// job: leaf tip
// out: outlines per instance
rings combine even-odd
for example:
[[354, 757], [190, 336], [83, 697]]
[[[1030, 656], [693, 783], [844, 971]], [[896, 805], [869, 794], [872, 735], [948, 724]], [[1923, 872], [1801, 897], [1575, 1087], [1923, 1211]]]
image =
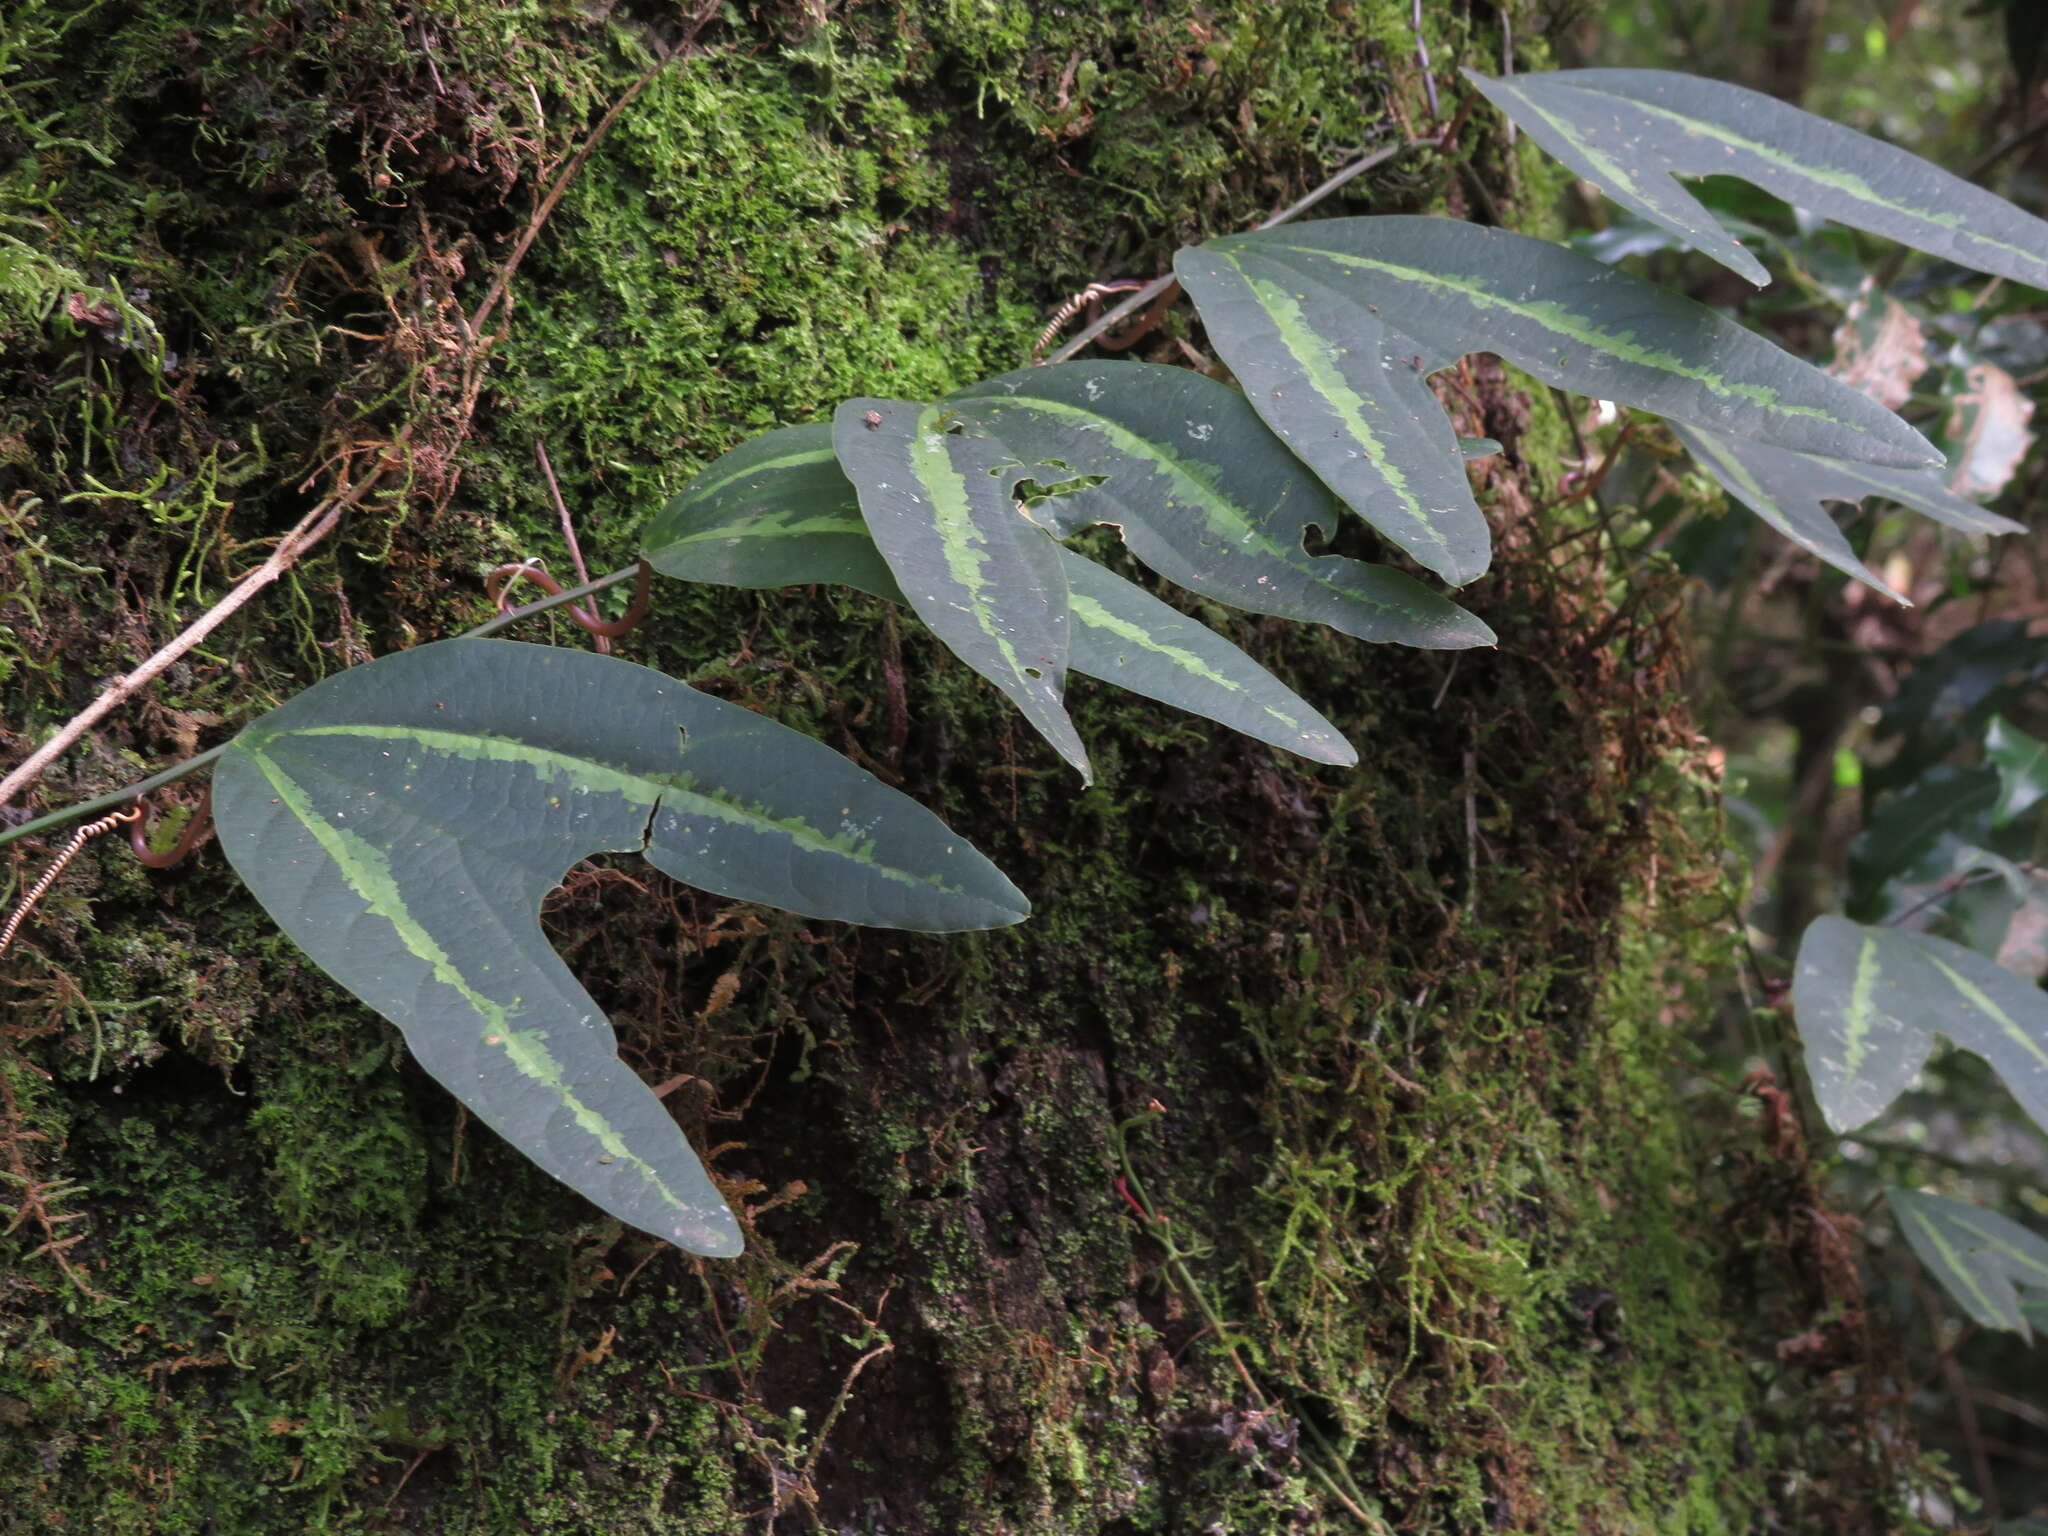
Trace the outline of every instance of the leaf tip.
[[691, 1253], [711, 1258], [730, 1259], [740, 1257], [745, 1249], [745, 1240], [738, 1223], [729, 1208], [721, 1205], [715, 1215], [708, 1215], [695, 1225], [679, 1225], [672, 1230], [671, 1238], [677, 1246]]

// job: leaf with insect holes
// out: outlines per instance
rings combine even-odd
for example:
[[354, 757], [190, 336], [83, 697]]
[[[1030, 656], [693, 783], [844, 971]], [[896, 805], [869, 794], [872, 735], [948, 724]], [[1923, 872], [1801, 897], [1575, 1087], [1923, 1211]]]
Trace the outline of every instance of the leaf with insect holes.
[[1947, 482], [1958, 496], [1996, 496], [2009, 484], [2035, 440], [2028, 424], [2035, 410], [2034, 402], [2021, 393], [2014, 376], [1993, 364], [1976, 363], [1950, 370], [1943, 392], [1951, 405], [1941, 433], [1954, 451]]
[[1875, 279], [1866, 277], [1856, 298], [1848, 305], [1842, 323], [1833, 334], [1835, 354], [1828, 371], [1869, 396], [1887, 409], [1898, 411], [1910, 401], [1913, 383], [1929, 369], [1926, 335], [1918, 319], [1900, 301], [1875, 291]]
[[395, 653], [328, 678], [244, 729], [215, 769], [214, 803], [222, 845], [234, 867], [287, 934], [336, 980], [399, 1027], [418, 1063], [533, 1161], [613, 1215], [699, 1254], [732, 1255], [742, 1246], [738, 1226], [660, 1101], [617, 1057], [612, 1028], [541, 934], [540, 901], [574, 863], [598, 851], [637, 851], [669, 875], [705, 890], [821, 918], [942, 933], [1020, 922], [1029, 905], [994, 866], [929, 813], [816, 741], [642, 667], [596, 654], [494, 640], [456, 639]]
[[2017, 1333], [2031, 1340], [2031, 1328], [2022, 1308], [2018, 1285], [2048, 1292], [2048, 1241], [2001, 1214], [1946, 1197], [1890, 1187], [1885, 1193], [1901, 1231], [1929, 1272], [1974, 1321], [1985, 1327]]
[[1490, 531], [1473, 497], [1449, 420], [1423, 374], [1424, 361], [1413, 344], [1386, 324], [1378, 311], [1355, 301], [1343, 274], [1294, 260], [1288, 245], [1220, 242], [1179, 251], [1174, 273], [1199, 309], [1206, 332], [1268, 427], [1358, 515], [1396, 546], [1455, 587], [1483, 575], [1490, 560]]
[[833, 442], [840, 465], [854, 485], [868, 530], [912, 609], [960, 658], [1003, 691], [1087, 783], [1093, 780], [1085, 749], [1064, 707], [1063, 696], [1071, 640], [1066, 580], [1057, 545], [1016, 507], [1001, 458], [985, 440], [953, 429], [952, 413], [939, 404], [858, 398], [841, 405], [834, 419]]
[[1768, 273], [1673, 176], [1739, 176], [1804, 210], [2033, 287], [2048, 287], [2048, 223], [1904, 150], [1741, 86], [1678, 73], [1627, 69], [1582, 69], [1493, 79], [1468, 69], [1465, 78], [1553, 155], [1625, 206], [1757, 284], [1767, 283]]
[[[744, 586], [776, 586], [822, 582], [848, 585], [900, 603], [904, 599], [863, 524], [855, 491], [838, 466], [828, 425], [777, 431], [734, 450], [701, 473], [654, 519], [645, 548], [654, 567], [675, 577]], [[1070, 669], [1195, 713], [1316, 761], [1352, 765], [1357, 754], [1332, 725], [1240, 649], [1139, 588], [1072, 551], [1059, 551], [1069, 588]]]
[[1792, 997], [1815, 1094], [1831, 1129], [1851, 1131], [1882, 1111], [1923, 1065], [1937, 1032], [1989, 1061], [2023, 1110], [2038, 1124], [2048, 1128], [2048, 996], [1983, 955], [1930, 935], [1860, 925], [1825, 915], [1809, 925], [1800, 945]]
[[[1300, 290], [1333, 296], [1399, 325], [1428, 373], [1471, 351], [1490, 350], [1554, 386], [1791, 450], [1909, 468], [1941, 464], [1941, 455], [1902, 420], [1857, 391], [1708, 308], [1562, 245], [1446, 218], [1389, 216], [1326, 220], [1215, 240], [1199, 250], [1298, 276]], [[1300, 408], [1303, 431], [1324, 408], [1297, 399], [1263, 407], [1270, 412]]]
[[[948, 398], [962, 429], [985, 436], [1017, 465], [1057, 465], [1035, 472], [1040, 480], [1101, 477], [1100, 482], [1043, 501], [1032, 512], [1062, 536], [1098, 522], [1115, 525], [1135, 557], [1166, 579], [1224, 604], [1281, 617], [1320, 622], [1360, 639], [1442, 649], [1492, 645], [1495, 634], [1475, 616], [1400, 571], [1343, 557], [1307, 554], [1304, 540], [1312, 527], [1333, 534], [1341, 516], [1335, 499], [1264, 425], [1242, 393], [1189, 370], [1132, 362], [1100, 362], [1028, 368], [979, 383]], [[1445, 450], [1458, 477], [1461, 451], [1447, 433]]]

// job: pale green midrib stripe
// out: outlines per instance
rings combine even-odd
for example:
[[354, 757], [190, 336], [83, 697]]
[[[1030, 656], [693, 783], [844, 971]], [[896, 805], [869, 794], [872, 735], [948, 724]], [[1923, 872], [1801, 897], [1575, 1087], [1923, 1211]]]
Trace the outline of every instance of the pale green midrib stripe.
[[757, 473], [778, 471], [836, 461], [835, 451], [829, 445], [817, 450], [806, 450], [736, 468], [714, 482], [686, 487], [679, 499], [679, 504], [686, 507], [714, 496], [735, 481]]
[[[1722, 245], [1748, 254], [1709, 213], [1707, 224], [1678, 214], [1659, 201], [1642, 181], [1611, 160], [1594, 145], [1580, 138], [1570, 123], [1557, 117], [1530, 91], [1513, 86], [1504, 81], [1494, 81], [1526, 106], [1587, 161], [1596, 173], [1633, 195], [1643, 205], [1655, 210], [1659, 218], [1678, 224], [1690, 234], [1711, 239], [1717, 235]], [[1686, 197], [1697, 208], [1697, 201]]]
[[[1881, 194], [1857, 173], [1830, 167], [1825, 172], [1791, 159], [1772, 147], [1747, 138], [1709, 119], [1691, 117], [1622, 93], [1569, 86], [1561, 87], [1590, 96], [1625, 101], [1645, 113], [1680, 125], [1689, 134], [1701, 134], [1747, 152], [1802, 182], [1824, 186], [1913, 221], [1946, 230], [1957, 237], [2025, 258], [2036, 266], [2044, 264], [2039, 252], [1976, 232], [1967, 227], [1969, 214], [1935, 214], [1895, 202]], [[1786, 200], [1799, 202], [1795, 195]]]
[[1766, 491], [1749, 470], [1732, 452], [1719, 443], [1702, 436], [1697, 444], [1702, 456], [1708, 459], [1712, 467], [1718, 470], [1724, 479], [1732, 479], [1773, 514], [1782, 526], [1791, 526], [1791, 520], [1775, 498]]
[[[1448, 292], [1480, 308], [1498, 309], [1530, 321], [1553, 334], [1603, 353], [1613, 360], [1692, 381], [1714, 394], [1741, 398], [1786, 415], [1812, 417], [1867, 437], [1870, 432], [1819, 407], [1783, 404], [1777, 390], [1765, 385], [1736, 383], [1610, 331], [1570, 326], [1543, 312], [1571, 314], [1550, 300], [1535, 304], [1510, 299], [1463, 276], [1452, 276], [1320, 247], [1285, 244], [1260, 235], [1261, 244], [1342, 265], [1380, 272], [1400, 281]], [[1772, 344], [1735, 329], [1749, 341], [1766, 348]]]
[[[1997, 531], [1999, 515], [1963, 497], [1951, 494], [1944, 496], [1917, 487], [1889, 482], [1879, 476], [1874, 467], [1847, 460], [1828, 460], [1830, 466], [1839, 466], [1848, 477], [1869, 488], [1866, 494], [1876, 494], [1932, 517], [1946, 516], [1961, 521], [1976, 519], [1982, 524], [1975, 531], [1990, 533]], [[1927, 510], [1932, 505], [1944, 510], [1938, 514]], [[1917, 472], [1901, 470], [1895, 472], [1904, 475]]]
[[[996, 610], [987, 598], [986, 564], [994, 557], [994, 541], [1003, 531], [986, 532], [974, 520], [972, 499], [965, 480], [952, 461], [948, 436], [935, 425], [942, 406], [926, 405], [917, 418], [909, 446], [909, 467], [914, 481], [923, 486], [931, 500], [933, 518], [926, 521], [939, 535], [949, 575], [967, 598], [967, 611], [978, 629], [996, 646], [1018, 692], [1035, 713], [1044, 702], [1035, 685], [1029, 676], [1005, 628], [998, 622]], [[908, 595], [911, 584], [898, 574], [898, 584]], [[936, 446], [926, 439], [937, 436]]]
[[[1247, 691], [1242, 684], [1215, 670], [1197, 654], [1159, 639], [1141, 626], [1113, 613], [1094, 599], [1078, 594], [1070, 594], [1070, 604], [1075, 617], [1092, 628], [1104, 630], [1161, 657], [1182, 670], [1229, 692], [1243, 694]], [[1262, 699], [1253, 698], [1252, 702], [1277, 721], [1296, 731], [1304, 730], [1302, 723]]]
[[[1139, 435], [1104, 414], [1042, 396], [985, 397], [997, 403], [1042, 411], [1049, 415], [1074, 418], [1097, 430], [1112, 446], [1129, 457], [1152, 464], [1156, 472], [1164, 472], [1185, 497], [1194, 503], [1212, 531], [1227, 539], [1241, 533], [1250, 537], [1258, 551], [1351, 605], [1400, 615], [1403, 611], [1398, 603], [1376, 599], [1345, 587], [1322, 574], [1315, 566], [1319, 558], [1310, 556], [1303, 550], [1292, 552], [1261, 525], [1254, 522], [1161, 443]], [[1244, 540], [1240, 539], [1230, 547], [1243, 548]], [[1245, 604], [1223, 598], [1236, 607]], [[1257, 596], [1255, 589], [1244, 596]]]
[[1955, 1213], [1952, 1217], [1956, 1224], [1972, 1234], [1981, 1246], [1993, 1250], [2039, 1277], [2037, 1284], [2048, 1286], [2048, 1262], [2020, 1247], [2002, 1234], [1985, 1228], [1972, 1219], [1976, 1212], [1966, 1213]]
[[[696, 1208], [670, 1190], [657, 1169], [633, 1152], [602, 1114], [584, 1102], [561, 1081], [560, 1066], [544, 1046], [545, 1032], [513, 1029], [508, 1008], [475, 989], [425, 926], [410, 914], [382, 853], [357, 835], [332, 826], [315, 815], [302, 787], [259, 749], [243, 748], [284, 805], [328, 856], [340, 877], [373, 914], [388, 922], [402, 945], [440, 982], [461, 996], [483, 1022], [482, 1043], [500, 1051], [519, 1074], [552, 1090], [571, 1111], [577, 1123], [612, 1156], [633, 1168], [667, 1203], [696, 1220]], [[381, 882], [366, 871], [361, 858], [366, 854], [381, 867]]]
[[1363, 413], [1364, 400], [1342, 375], [1330, 346], [1316, 334], [1296, 300], [1277, 285], [1249, 274], [1233, 254], [1222, 253], [1267, 314], [1284, 349], [1295, 359], [1310, 383], [1340, 421], [1367, 450], [1366, 467], [1396, 497], [1422, 535], [1447, 561], [1452, 556], [1447, 541], [1407, 484], [1407, 479]]
[[1823, 511], [1819, 516], [1826, 528], [1838, 534], [1835, 542], [1830, 542], [1823, 533], [1802, 528], [1780, 499], [1772, 495], [1726, 445], [1702, 434], [1692, 443], [1696, 453], [1710, 461], [1709, 467], [1725, 481], [1732, 479], [1752, 496], [1750, 508], [1794, 542], [1903, 602], [1903, 598], [1855, 556], [1853, 548]]
[[[419, 728], [360, 724], [297, 728], [264, 739], [337, 736], [361, 739], [405, 741], [467, 760], [507, 763], [532, 769], [544, 783], [565, 777], [573, 782], [604, 781], [592, 786], [596, 791], [614, 793], [634, 804], [678, 814], [700, 814], [764, 835], [781, 833], [805, 852], [845, 858], [896, 883], [935, 889], [947, 895], [969, 895], [935, 875], [923, 878], [847, 847], [843, 838], [833, 837], [797, 819], [770, 816], [681, 785], [547, 749], [478, 734]], [[463, 834], [437, 823], [427, 823], [458, 842]], [[509, 753], [476, 752], [478, 746], [515, 748]], [[426, 820], [408, 808], [403, 814]], [[351, 782], [329, 771], [338, 782]]]
[[1978, 1301], [1985, 1315], [1999, 1317], [2004, 1315], [1996, 1302], [1985, 1293], [1976, 1274], [1970, 1267], [1963, 1263], [1934, 1220], [1916, 1207], [1908, 1207], [1907, 1218], [1918, 1224], [1929, 1241], [1938, 1251], [1951, 1273], [1961, 1281]]
[[658, 555], [664, 551], [690, 544], [715, 540], [766, 540], [814, 535], [866, 535], [866, 526], [859, 518], [842, 514], [801, 515], [794, 521], [780, 520], [781, 514], [767, 513], [746, 520], [698, 530], [665, 541], [649, 550], [650, 555]]
[[1943, 973], [1968, 1002], [1996, 1021], [2004, 1035], [2018, 1045], [2043, 1068], [2048, 1068], [2048, 1051], [1987, 994], [1935, 953], [1923, 949], [1924, 956]]
[[1860, 945], [1848, 1006], [1844, 1013], [1844, 1075], [1853, 1084], [1866, 1051], [1870, 1025], [1874, 1012], [1874, 991], [1882, 969], [1877, 944], [1869, 933], [1858, 930]]

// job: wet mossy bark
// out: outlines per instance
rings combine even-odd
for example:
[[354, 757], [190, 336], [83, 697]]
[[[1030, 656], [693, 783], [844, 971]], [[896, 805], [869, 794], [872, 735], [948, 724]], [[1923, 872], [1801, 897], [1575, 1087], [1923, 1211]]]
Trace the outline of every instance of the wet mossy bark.
[[[941, 941], [806, 922], [703, 898], [626, 859], [579, 869], [548, 906], [550, 933], [748, 1214], [748, 1256], [704, 1264], [608, 1223], [477, 1127], [274, 931], [212, 852], [165, 876], [102, 847], [74, 865], [5, 963], [0, 1166], [17, 1208], [0, 1283], [0, 1531], [661, 1533], [1893, 1530], [1903, 1444], [1877, 1398], [1852, 1266], [1792, 1144], [1675, 1077], [1696, 978], [1729, 961], [1711, 779], [1683, 720], [1669, 591], [1618, 598], [1572, 513], [1531, 514], [1556, 488], [1566, 436], [1552, 404], [1479, 361], [1450, 405], [1510, 449], [1483, 472], [1501, 553], [1470, 597], [1502, 645], [1451, 659], [1200, 609], [1291, 680], [1361, 745], [1358, 770], [1318, 771], [1126, 695], [1075, 685], [1099, 781], [1088, 791], [910, 620], [860, 596], [670, 588], [621, 652], [813, 732], [941, 812], [1032, 894], [1037, 914], [1017, 930]], [[1540, 228], [1550, 173], [1463, 99], [1452, 65], [1498, 59], [1503, 16], [1487, 3], [1426, 8], [1442, 116], [1434, 122], [1405, 5], [921, 0], [724, 6], [631, 102], [587, 162], [574, 151], [696, 16], [657, 6], [28, 0], [10, 9], [0, 123], [0, 718], [13, 759], [201, 610], [322, 492], [384, 463], [383, 488], [336, 539], [43, 777], [35, 804], [67, 804], [218, 739], [313, 678], [482, 618], [481, 571], [507, 558], [567, 559], [534, 455], [545, 444], [592, 566], [621, 564], [662, 496], [736, 440], [864, 392], [916, 398], [1021, 363], [1046, 313], [1091, 278], [1154, 273], [1178, 241], [1247, 226], [1369, 146], [1460, 123], [1449, 149], [1410, 149], [1330, 205], [1333, 211], [1453, 211]], [[484, 327], [469, 322], [557, 183], [566, 187]], [[1199, 360], [1200, 336], [1176, 320], [1149, 355]], [[1514, 10], [1523, 68], [1542, 63], [1541, 17]], [[12, 847], [16, 891], [49, 851]]]

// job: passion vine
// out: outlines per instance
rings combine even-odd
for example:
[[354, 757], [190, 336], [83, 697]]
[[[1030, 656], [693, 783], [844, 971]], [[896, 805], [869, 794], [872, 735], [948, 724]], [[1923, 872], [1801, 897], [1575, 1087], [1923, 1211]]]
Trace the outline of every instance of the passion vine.
[[[1730, 318], [1570, 248], [1444, 217], [1362, 217], [1271, 228], [1181, 250], [1173, 269], [1238, 387], [1190, 371], [1134, 362], [1065, 363], [1010, 372], [934, 401], [854, 398], [826, 422], [767, 432], [697, 474], [648, 526], [644, 562], [666, 576], [754, 588], [836, 582], [909, 607], [965, 664], [992, 682], [1085, 781], [1089, 753], [1064, 704], [1070, 672], [1112, 682], [1320, 763], [1346, 767], [1358, 756], [1334, 725], [1236, 646], [1063, 542], [1093, 525], [1114, 526], [1133, 557], [1164, 579], [1226, 606], [1330, 627], [1363, 641], [1447, 650], [1494, 644], [1485, 621], [1407, 570], [1309, 549], [1354, 514], [1398, 553], [1455, 589], [1488, 570], [1491, 535], [1463, 466], [1499, 445], [1457, 436], [1428, 380], [1467, 352], [1492, 351], [1550, 385], [1662, 415], [1703, 467], [1774, 528], [1859, 579], [1878, 585], [1821, 504], [1881, 495], [1972, 533], [2014, 528], [1945, 488], [1937, 450], [1894, 412]], [[538, 904], [573, 863], [597, 851], [634, 852], [691, 886], [819, 918], [944, 933], [1017, 923], [1030, 905], [1003, 874], [929, 813], [814, 741], [629, 662], [469, 637], [399, 652], [328, 679], [247, 727], [219, 756], [214, 793], [226, 855], [281, 926], [340, 983], [399, 1026], [423, 1066], [538, 1164], [612, 1214], [700, 1254], [736, 1254], [740, 1228], [659, 1100], [618, 1060], [609, 1023], [542, 937]], [[1735, 87], [1639, 70], [1470, 79], [1544, 145], [1623, 202], [1756, 281], [1764, 267], [1669, 177], [1732, 171], [1830, 216], [2020, 281], [2048, 284], [2048, 225], [1897, 150]], [[1799, 1000], [1830, 1118], [1865, 1114], [1924, 1054], [1932, 1021], [1991, 1057], [2039, 1116], [2048, 1012], [1934, 940], [1872, 939], [1826, 918], [1802, 956]], [[1951, 1218], [1907, 1202], [1914, 1242], [1954, 1244]], [[2041, 1274], [1980, 1225], [1972, 1251], [2005, 1253], [1999, 1283]], [[2004, 1293], [1988, 1280], [1980, 1316], [2009, 1318]]]

